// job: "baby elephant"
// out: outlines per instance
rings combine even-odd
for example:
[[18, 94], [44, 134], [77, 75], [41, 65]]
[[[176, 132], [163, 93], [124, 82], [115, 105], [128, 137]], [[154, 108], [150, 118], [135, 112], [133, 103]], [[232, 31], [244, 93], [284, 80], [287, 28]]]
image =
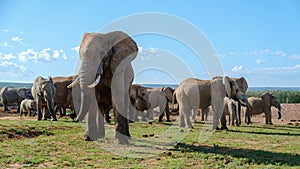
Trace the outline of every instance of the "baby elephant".
[[24, 112], [25, 117], [29, 112], [29, 116], [34, 116], [36, 112], [36, 104], [35, 100], [25, 99], [21, 102], [20, 107], [20, 115], [21, 117]]

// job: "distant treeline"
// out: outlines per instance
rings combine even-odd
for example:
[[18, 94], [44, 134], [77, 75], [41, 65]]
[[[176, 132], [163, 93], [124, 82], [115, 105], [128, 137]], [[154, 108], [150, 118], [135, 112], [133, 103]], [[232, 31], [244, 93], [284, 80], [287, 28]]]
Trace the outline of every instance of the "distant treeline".
[[281, 103], [286, 103], [288, 97], [288, 103], [300, 103], [300, 91], [286, 90], [277, 90], [271, 91], [271, 90], [269, 91], [247, 91], [246, 94], [247, 97], [251, 97], [252, 96], [257, 97], [261, 97], [262, 94], [266, 92], [270, 92], [279, 99]]
[[4, 87], [9, 87], [7, 86], [17, 88], [22, 87], [31, 88], [33, 84], [31, 83], [22, 83], [8, 82], [0, 82], [0, 89]]

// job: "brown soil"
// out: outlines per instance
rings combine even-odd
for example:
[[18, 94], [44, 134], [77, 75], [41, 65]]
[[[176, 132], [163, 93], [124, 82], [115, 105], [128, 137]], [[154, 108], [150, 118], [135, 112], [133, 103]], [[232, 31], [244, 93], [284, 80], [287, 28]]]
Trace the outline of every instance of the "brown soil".
[[[300, 104], [291, 104], [285, 105], [287, 104], [282, 104], [282, 110], [281, 115], [282, 113], [282, 118], [277, 120], [278, 116], [277, 109], [272, 107], [272, 120], [273, 124], [284, 125], [293, 125], [300, 126]], [[18, 112], [14, 109], [12, 109], [8, 112], [4, 112], [2, 107], [0, 107], [0, 120], [4, 119], [13, 120], [33, 120], [37, 119], [34, 117], [30, 117], [26, 116], [20, 117], [19, 116]], [[265, 124], [265, 116], [264, 114], [260, 114], [252, 117], [251, 120], [254, 124]], [[244, 115], [242, 112], [242, 122], [244, 122]], [[172, 119], [176, 119], [176, 115], [170, 118]], [[210, 116], [209, 114], [209, 120], [210, 118], [211, 114]]]

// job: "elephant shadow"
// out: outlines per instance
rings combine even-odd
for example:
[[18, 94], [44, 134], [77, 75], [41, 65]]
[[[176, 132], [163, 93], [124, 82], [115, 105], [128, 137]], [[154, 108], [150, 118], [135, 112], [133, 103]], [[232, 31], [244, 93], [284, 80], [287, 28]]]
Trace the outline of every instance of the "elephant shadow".
[[299, 166], [300, 164], [299, 155], [295, 155], [288, 153], [280, 153], [268, 151], [260, 150], [255, 150], [239, 148], [235, 148], [216, 146], [211, 146], [203, 145], [203, 146], [187, 144], [183, 143], [178, 143], [173, 150], [174, 151], [189, 152], [199, 152], [207, 154], [217, 154], [227, 156], [229, 155], [236, 158], [244, 158], [246, 159], [246, 163], [251, 164], [253, 163], [258, 164], [270, 164], [275, 165], [279, 163], [284, 166]]
[[[300, 136], [300, 134], [292, 132], [273, 132], [269, 131], [271, 132], [259, 131], [248, 131], [234, 130], [230, 130], [228, 131], [239, 133], [247, 133], [252, 134], [267, 135], [273, 135], [288, 136]], [[271, 127], [270, 130], [272, 130]], [[285, 131], [282, 129], [281, 129], [281, 130]], [[265, 129], [267, 129], [266, 127]]]

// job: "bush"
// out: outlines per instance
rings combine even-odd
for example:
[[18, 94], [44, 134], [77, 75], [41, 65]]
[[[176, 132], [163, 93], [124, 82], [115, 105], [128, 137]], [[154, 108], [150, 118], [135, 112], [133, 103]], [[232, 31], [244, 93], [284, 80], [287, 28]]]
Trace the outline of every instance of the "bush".
[[247, 97], [261, 97], [262, 94], [266, 92], [270, 92], [279, 99], [280, 99], [281, 104], [282, 103], [286, 103], [286, 99], [288, 98], [288, 103], [300, 103], [300, 91], [284, 91], [277, 90], [273, 91], [247, 91], [246, 94]]

